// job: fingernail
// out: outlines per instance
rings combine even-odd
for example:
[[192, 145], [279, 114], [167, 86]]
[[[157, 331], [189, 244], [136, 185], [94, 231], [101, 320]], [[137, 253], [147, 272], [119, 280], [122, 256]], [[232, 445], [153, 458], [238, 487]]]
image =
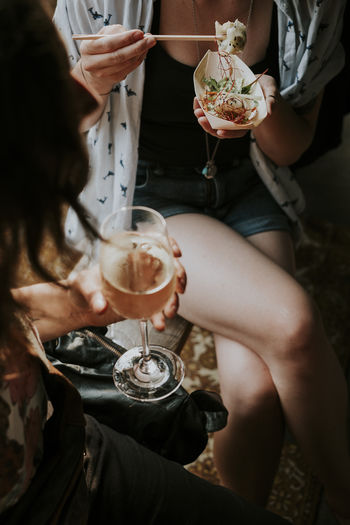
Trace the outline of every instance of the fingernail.
[[136, 42], [143, 39], [144, 38], [144, 33], [142, 31], [138, 30], [136, 30], [133, 35], [133, 41]]

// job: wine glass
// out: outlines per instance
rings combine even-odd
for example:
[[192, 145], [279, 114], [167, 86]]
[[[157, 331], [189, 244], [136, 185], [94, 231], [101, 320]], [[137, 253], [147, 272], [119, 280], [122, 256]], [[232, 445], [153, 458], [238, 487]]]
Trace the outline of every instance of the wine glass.
[[102, 240], [100, 254], [100, 267], [103, 291], [111, 308], [124, 317], [139, 320], [142, 344], [125, 352], [116, 362], [113, 369], [113, 379], [117, 388], [130, 398], [142, 401], [153, 401], [165, 398], [177, 390], [181, 384], [184, 376], [184, 365], [179, 356], [164, 347], [149, 344], [147, 320], [157, 312], [161, 312], [174, 292], [176, 283], [176, 276], [173, 253], [169, 242], [165, 220], [159, 213], [152, 209], [140, 206], [131, 206], [122, 208], [107, 217], [101, 227]]

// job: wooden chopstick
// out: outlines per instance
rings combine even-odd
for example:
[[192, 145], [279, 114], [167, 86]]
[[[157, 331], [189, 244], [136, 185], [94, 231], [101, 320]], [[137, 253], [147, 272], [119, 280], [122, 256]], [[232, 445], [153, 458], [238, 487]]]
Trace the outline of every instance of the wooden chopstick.
[[[187, 41], [185, 40], [200, 41], [216, 41], [221, 38], [219, 38], [214, 35], [178, 35], [175, 34], [171, 35], [148, 35], [153, 37], [157, 40], [180, 40]], [[73, 34], [72, 36], [73, 40], [94, 40], [99, 39], [105, 37], [114, 36], [118, 33], [112, 34]]]

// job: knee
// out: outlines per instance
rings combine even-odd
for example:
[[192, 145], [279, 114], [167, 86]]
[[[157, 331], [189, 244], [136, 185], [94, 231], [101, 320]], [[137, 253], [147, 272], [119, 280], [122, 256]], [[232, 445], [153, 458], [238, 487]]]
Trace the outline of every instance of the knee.
[[236, 374], [230, 383], [221, 382], [221, 393], [226, 407], [231, 413], [233, 406], [235, 413], [247, 414], [251, 417], [253, 415], [265, 414], [272, 411], [279, 410], [280, 404], [279, 397], [267, 366], [261, 361], [254, 364], [250, 363], [246, 365], [246, 370], [241, 366], [240, 375]]
[[278, 412], [280, 411], [280, 399], [269, 372], [265, 375], [260, 374], [259, 378], [256, 376], [251, 377], [247, 376], [245, 387], [241, 389], [240, 395], [236, 396], [238, 397], [235, 402], [239, 401], [244, 411], [248, 411], [248, 413], [253, 414], [257, 417], [261, 414], [266, 414]]
[[274, 342], [273, 346], [275, 354], [281, 359], [289, 364], [294, 363], [298, 364], [302, 366], [310, 364], [310, 360], [317, 358], [317, 352], [320, 348], [320, 342], [323, 332], [322, 324], [318, 310], [316, 306], [307, 293], [303, 291], [299, 291], [280, 307], [272, 335]]

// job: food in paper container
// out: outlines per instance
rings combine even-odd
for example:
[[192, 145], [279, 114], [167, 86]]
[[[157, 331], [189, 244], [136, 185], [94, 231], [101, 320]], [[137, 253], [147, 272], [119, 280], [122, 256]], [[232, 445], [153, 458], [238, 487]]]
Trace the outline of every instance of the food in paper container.
[[238, 53], [242, 51], [246, 43], [247, 36], [246, 31], [246, 26], [237, 19], [236, 18], [235, 22], [228, 21], [221, 25], [217, 20], [215, 23], [215, 30], [216, 36], [218, 40], [218, 45], [219, 51], [224, 52], [228, 54], [234, 54]]
[[260, 124], [267, 114], [265, 99], [261, 88], [254, 74], [246, 64], [235, 55], [212, 51], [208, 50], [194, 72], [194, 87], [197, 98], [210, 124], [213, 129], [248, 129], [253, 128]]

